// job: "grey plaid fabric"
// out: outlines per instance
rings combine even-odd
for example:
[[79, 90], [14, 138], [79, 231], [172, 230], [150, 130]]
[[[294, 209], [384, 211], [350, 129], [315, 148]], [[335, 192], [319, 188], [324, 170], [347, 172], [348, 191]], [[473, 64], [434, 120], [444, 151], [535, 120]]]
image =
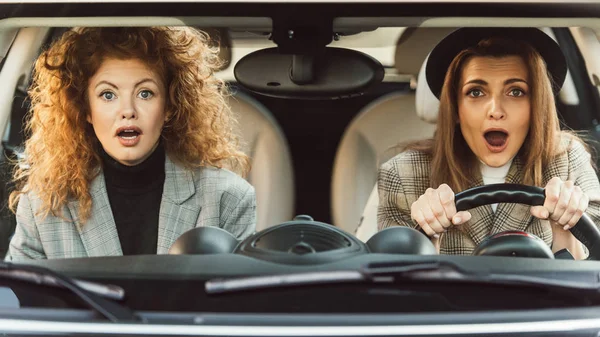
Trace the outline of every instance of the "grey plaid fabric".
[[[418, 229], [418, 224], [411, 217], [410, 207], [430, 186], [429, 178], [430, 170], [430, 158], [423, 153], [410, 150], [396, 156], [382, 165], [379, 172], [378, 181], [379, 202], [378, 213], [378, 230], [398, 225], [407, 226]], [[552, 242], [552, 232], [548, 221], [535, 218], [530, 214], [530, 206], [513, 203], [500, 203], [495, 214], [490, 205], [483, 206], [471, 209], [472, 219], [463, 225], [453, 226], [440, 237], [440, 254], [448, 254], [469, 255], [487, 236], [507, 230], [522, 230], [536, 235], [545, 241], [550, 246]], [[590, 155], [579, 141], [568, 145], [566, 137], [562, 144], [569, 146], [569, 150], [559, 157], [544, 170], [543, 187], [552, 177], [558, 177], [565, 181], [570, 179], [590, 197], [587, 213], [596, 224], [600, 224], [600, 185], [596, 173], [591, 164]], [[521, 184], [523, 165], [517, 157], [512, 162], [506, 179], [507, 183]], [[484, 185], [480, 175], [475, 179], [469, 188]]]
[[[171, 161], [167, 156], [165, 164], [165, 181], [159, 216], [159, 226], [157, 248], [157, 254], [166, 254], [174, 241], [185, 232], [198, 226], [213, 226], [222, 228], [232, 233], [239, 239], [243, 239], [255, 232], [256, 218], [256, 205], [254, 188], [242, 178], [227, 170], [207, 167], [193, 171], [189, 171]], [[66, 220], [49, 215], [45, 219], [35, 213], [40, 207], [40, 201], [31, 194], [21, 196], [17, 210], [17, 226], [5, 260], [11, 261], [102, 256], [120, 256], [122, 252], [105, 185], [104, 177], [101, 173], [91, 184], [90, 189], [93, 201], [91, 215], [87, 223], [81, 224], [78, 218], [78, 202], [74, 201], [65, 206], [64, 213]]]

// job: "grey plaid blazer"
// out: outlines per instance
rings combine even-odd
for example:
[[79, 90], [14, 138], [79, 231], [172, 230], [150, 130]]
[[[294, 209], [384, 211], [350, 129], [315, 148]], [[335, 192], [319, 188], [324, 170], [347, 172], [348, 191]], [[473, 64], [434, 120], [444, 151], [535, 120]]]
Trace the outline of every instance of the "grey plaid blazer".
[[[162, 199], [160, 207], [157, 254], [166, 254], [174, 241], [183, 233], [198, 226], [213, 226], [222, 228], [230, 232], [241, 240], [254, 232], [256, 221], [256, 205], [254, 188], [242, 178], [227, 170], [207, 167], [193, 171], [187, 170], [171, 161], [167, 155], [165, 163], [165, 180]], [[49, 215], [44, 219], [36, 214], [36, 210], [40, 208], [40, 201], [30, 194], [21, 196], [17, 210], [17, 224], [15, 233], [10, 243], [6, 260], [18, 261], [30, 259], [48, 259], [122, 255], [121, 245], [109, 202], [103, 173], [92, 181], [90, 187], [93, 203], [90, 217], [86, 224], [81, 224], [76, 216], [78, 212], [78, 201], [71, 201], [64, 209], [64, 215], [69, 221]]]
[[[379, 203], [378, 210], [378, 230], [397, 225], [407, 226], [418, 229], [418, 225], [411, 217], [410, 207], [430, 186], [429, 176], [430, 172], [430, 158], [422, 152], [409, 150], [396, 156], [381, 166], [378, 178]], [[488, 236], [507, 230], [522, 230], [536, 235], [545, 241], [550, 246], [552, 242], [552, 232], [548, 221], [535, 218], [530, 214], [530, 206], [513, 203], [500, 203], [494, 213], [490, 205], [478, 207], [470, 210], [472, 217], [467, 223], [459, 226], [452, 226], [444, 235], [440, 236], [440, 253], [468, 255]], [[573, 142], [568, 150], [545, 169], [543, 187], [553, 177], [574, 181], [590, 198], [587, 213], [596, 224], [600, 224], [600, 186], [597, 175], [590, 162], [590, 155], [580, 142]], [[507, 183], [521, 184], [523, 165], [516, 156], [511, 165], [506, 179]], [[469, 188], [484, 185], [480, 175], [475, 179]]]

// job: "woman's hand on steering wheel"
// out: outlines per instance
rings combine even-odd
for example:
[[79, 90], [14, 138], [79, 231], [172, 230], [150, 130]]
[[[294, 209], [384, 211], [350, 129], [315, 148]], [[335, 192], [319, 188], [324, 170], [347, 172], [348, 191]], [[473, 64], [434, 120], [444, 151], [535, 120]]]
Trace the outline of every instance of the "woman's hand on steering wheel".
[[562, 181], [559, 177], [554, 177], [548, 183], [545, 188], [545, 200], [543, 206], [535, 206], [531, 207], [531, 214], [536, 217], [542, 219], [549, 219], [553, 225], [557, 225], [567, 230], [575, 226], [587, 209], [589, 201], [589, 197], [582, 191], [580, 187], [575, 185], [573, 181]]
[[445, 232], [450, 226], [463, 224], [471, 219], [471, 214], [467, 211], [457, 212], [455, 204], [455, 194], [451, 188], [446, 184], [442, 184], [436, 189], [428, 188], [424, 194], [420, 196], [418, 200], [411, 205], [411, 216], [418, 224], [428, 236], [439, 238], [439, 234]]

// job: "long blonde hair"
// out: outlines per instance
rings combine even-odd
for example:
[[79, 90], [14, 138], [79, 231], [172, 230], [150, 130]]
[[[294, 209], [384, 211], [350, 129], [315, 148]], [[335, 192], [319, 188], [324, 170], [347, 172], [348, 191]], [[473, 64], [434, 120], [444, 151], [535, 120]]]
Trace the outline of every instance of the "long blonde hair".
[[463, 50], [454, 58], [446, 74], [440, 98], [439, 114], [436, 131], [433, 139], [408, 144], [405, 148], [425, 152], [431, 156], [431, 170], [430, 179], [431, 187], [436, 188], [442, 183], [446, 183], [456, 192], [466, 189], [478, 174], [477, 158], [467, 144], [458, 125], [458, 90], [463, 68], [472, 57], [491, 57], [518, 56], [522, 58], [527, 66], [530, 78], [531, 116], [528, 134], [518, 154], [524, 165], [523, 184], [539, 186], [543, 185], [543, 169], [558, 155], [568, 149], [560, 144], [563, 136], [585, 143], [571, 132], [561, 131], [553, 93], [553, 86], [544, 61], [538, 52], [526, 43], [499, 38], [481, 40], [477, 46]]
[[32, 134], [25, 144], [25, 162], [18, 166], [14, 176], [18, 188], [10, 195], [9, 204], [14, 212], [21, 194], [33, 191], [42, 204], [40, 211], [43, 215], [61, 215], [61, 209], [70, 200], [78, 200], [82, 224], [89, 218], [92, 202], [88, 186], [99, 173], [101, 162], [96, 149], [99, 142], [86, 118], [90, 110], [86, 91], [89, 81], [106, 58], [139, 59], [160, 74], [167, 85], [166, 121], [162, 135], [166, 151], [170, 158], [190, 169], [205, 166], [226, 167], [242, 175], [249, 171], [249, 158], [240, 150], [235, 121], [226, 102], [227, 91], [224, 83], [215, 77], [214, 73], [221, 65], [218, 55], [218, 47], [213, 46], [207, 34], [188, 27], [127, 27], [123, 28], [76, 28], [65, 33], [38, 57], [35, 63], [33, 82], [29, 92], [32, 101], [31, 118], [25, 127]]

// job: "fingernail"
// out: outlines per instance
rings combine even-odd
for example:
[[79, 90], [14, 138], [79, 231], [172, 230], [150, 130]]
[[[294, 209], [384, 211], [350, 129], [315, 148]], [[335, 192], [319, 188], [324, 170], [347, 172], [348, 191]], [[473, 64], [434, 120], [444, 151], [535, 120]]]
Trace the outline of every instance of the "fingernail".
[[453, 220], [453, 223], [456, 224], [460, 223], [462, 219], [461, 218], [459, 215], [457, 218], [456, 216]]
[[438, 237], [439, 239], [439, 234], [434, 234], [433, 237], [437, 239]]
[[568, 225], [566, 225], [562, 228], [565, 230], [569, 230], [570, 226]]

